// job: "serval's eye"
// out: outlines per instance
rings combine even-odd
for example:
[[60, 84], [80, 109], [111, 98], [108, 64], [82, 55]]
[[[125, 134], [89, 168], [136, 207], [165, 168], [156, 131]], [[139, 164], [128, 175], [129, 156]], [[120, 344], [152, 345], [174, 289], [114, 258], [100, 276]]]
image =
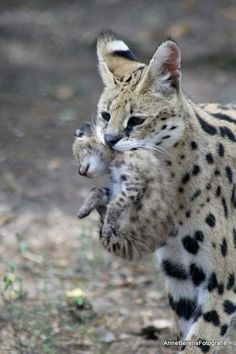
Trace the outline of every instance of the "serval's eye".
[[102, 118], [106, 121], [108, 122], [109, 121], [111, 117], [110, 113], [104, 111], [104, 112], [101, 113]]
[[130, 133], [133, 128], [134, 127], [140, 125], [144, 122], [144, 119], [140, 117], [136, 116], [134, 116], [130, 118], [128, 122], [127, 126], [125, 130], [126, 133]]
[[128, 125], [134, 126], [142, 124], [144, 121], [144, 119], [140, 117], [136, 116], [134, 116], [130, 118], [128, 122]]

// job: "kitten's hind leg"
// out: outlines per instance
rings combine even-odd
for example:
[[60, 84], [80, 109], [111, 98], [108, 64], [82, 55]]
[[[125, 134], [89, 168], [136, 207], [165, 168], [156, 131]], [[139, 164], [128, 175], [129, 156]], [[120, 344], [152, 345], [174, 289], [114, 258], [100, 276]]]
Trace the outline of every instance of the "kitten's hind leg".
[[104, 220], [104, 224], [102, 229], [102, 233], [104, 237], [108, 237], [115, 236], [119, 231], [122, 218], [122, 214], [128, 213], [128, 208], [138, 201], [142, 197], [145, 190], [145, 182], [140, 178], [138, 174], [133, 173], [130, 178], [123, 182], [121, 192], [111, 201], [107, 207], [107, 212]]

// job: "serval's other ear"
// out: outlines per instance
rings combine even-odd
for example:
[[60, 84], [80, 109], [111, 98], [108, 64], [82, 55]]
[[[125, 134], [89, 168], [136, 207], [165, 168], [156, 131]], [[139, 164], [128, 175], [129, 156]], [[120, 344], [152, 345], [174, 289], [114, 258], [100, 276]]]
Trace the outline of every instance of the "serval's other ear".
[[148, 66], [142, 80], [139, 84], [139, 89], [144, 90], [151, 89], [156, 92], [160, 92], [168, 94], [175, 91], [178, 92], [180, 91], [180, 81], [181, 77], [180, 68], [181, 54], [179, 49], [175, 42], [168, 40], [160, 45], [155, 53]]
[[144, 65], [134, 60], [134, 56], [126, 44], [122, 40], [118, 38], [116, 34], [111, 31], [105, 31], [100, 34], [97, 41], [97, 45], [98, 65], [101, 76], [103, 81], [106, 86], [110, 86], [129, 79], [133, 72]]

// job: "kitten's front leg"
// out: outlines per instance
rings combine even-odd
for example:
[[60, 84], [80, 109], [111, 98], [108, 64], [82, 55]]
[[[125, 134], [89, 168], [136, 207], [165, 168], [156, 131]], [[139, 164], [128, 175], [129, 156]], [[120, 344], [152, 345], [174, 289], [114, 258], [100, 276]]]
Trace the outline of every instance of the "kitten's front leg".
[[83, 218], [87, 216], [95, 209], [97, 210], [103, 221], [106, 211], [107, 207], [105, 206], [108, 204], [109, 200], [109, 189], [104, 187], [105, 188], [98, 188], [95, 186], [93, 186], [90, 191], [89, 195], [82, 206], [79, 210], [77, 214], [78, 218], [82, 219]]

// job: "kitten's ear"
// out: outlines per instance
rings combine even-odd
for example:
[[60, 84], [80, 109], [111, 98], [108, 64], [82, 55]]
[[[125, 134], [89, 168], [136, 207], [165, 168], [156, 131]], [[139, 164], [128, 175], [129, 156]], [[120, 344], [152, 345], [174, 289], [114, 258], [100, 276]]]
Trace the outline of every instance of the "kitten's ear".
[[90, 137], [94, 135], [93, 129], [91, 124], [87, 122], [87, 123], [82, 124], [79, 129], [78, 129], [74, 132], [74, 136], [78, 138], [85, 137], [83, 136]]
[[135, 71], [140, 67], [145, 66], [135, 60], [134, 56], [127, 45], [122, 40], [118, 38], [116, 34], [110, 31], [105, 31], [100, 34], [97, 41], [97, 45], [98, 67], [103, 81], [106, 86], [114, 85], [121, 81], [128, 79], [132, 74]]
[[170, 93], [175, 91], [178, 92], [180, 91], [180, 83], [181, 75], [180, 68], [181, 54], [179, 49], [175, 42], [168, 40], [160, 45], [152, 58], [140, 83], [139, 88], [144, 90], [151, 89], [155, 91], [155, 92]]

